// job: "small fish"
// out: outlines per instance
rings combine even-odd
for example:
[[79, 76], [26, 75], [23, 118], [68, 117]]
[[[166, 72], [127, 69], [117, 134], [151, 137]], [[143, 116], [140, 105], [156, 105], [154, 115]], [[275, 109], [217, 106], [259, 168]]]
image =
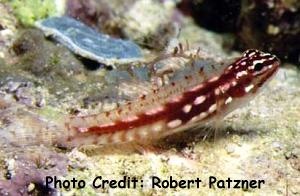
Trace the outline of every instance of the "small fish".
[[[192, 75], [186, 75], [183, 80], [174, 82], [154, 90], [150, 93], [142, 95], [136, 100], [121, 106], [111, 111], [93, 115], [83, 116], [72, 116], [66, 121], [65, 125], [68, 131], [68, 144], [72, 146], [77, 146], [85, 144], [114, 144], [121, 143], [150, 141], [199, 125], [209, 122], [219, 117], [223, 117], [230, 112], [248, 102], [249, 98], [253, 98], [259, 91], [275, 74], [278, 69], [280, 62], [276, 56], [256, 50], [253, 49], [245, 51], [243, 55], [232, 63], [228, 64], [225, 68], [216, 74], [208, 77], [203, 71], [203, 68], [198, 69], [196, 73]], [[188, 61], [188, 63], [197, 64], [199, 59], [195, 58], [193, 61]]]

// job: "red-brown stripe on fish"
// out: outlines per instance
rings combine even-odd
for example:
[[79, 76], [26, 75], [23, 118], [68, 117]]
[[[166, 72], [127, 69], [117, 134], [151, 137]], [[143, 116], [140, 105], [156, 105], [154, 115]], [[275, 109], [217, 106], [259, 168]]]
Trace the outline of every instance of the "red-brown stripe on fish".
[[85, 116], [74, 116], [69, 118], [66, 124], [69, 131], [69, 145], [96, 144], [119, 143], [127, 142], [149, 140], [162, 137], [173, 133], [177, 131], [181, 131], [193, 126], [213, 120], [217, 116], [224, 116], [229, 112], [241, 106], [247, 100], [243, 98], [250, 98], [257, 94], [258, 90], [276, 73], [280, 63], [278, 59], [273, 55], [256, 50], [248, 50], [238, 59], [224, 68], [219, 75], [213, 75], [204, 80], [202, 70], [197, 71], [196, 74], [185, 77], [186, 79], [160, 88], [146, 95], [143, 95], [138, 99], [109, 112]]

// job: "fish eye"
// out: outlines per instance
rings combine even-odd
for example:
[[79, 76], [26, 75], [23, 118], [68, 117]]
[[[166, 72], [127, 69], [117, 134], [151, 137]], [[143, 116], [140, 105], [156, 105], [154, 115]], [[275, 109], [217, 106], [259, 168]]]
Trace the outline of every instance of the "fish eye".
[[257, 63], [254, 67], [254, 71], [261, 71], [264, 66], [263, 63]]

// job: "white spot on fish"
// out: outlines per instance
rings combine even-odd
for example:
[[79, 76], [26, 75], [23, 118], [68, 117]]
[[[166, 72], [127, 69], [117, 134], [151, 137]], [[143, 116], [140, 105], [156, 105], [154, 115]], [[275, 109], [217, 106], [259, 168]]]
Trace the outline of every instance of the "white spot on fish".
[[194, 100], [194, 104], [197, 105], [201, 104], [205, 101], [206, 97], [204, 96], [200, 96], [198, 97]]
[[248, 72], [246, 71], [240, 71], [242, 72], [238, 72], [236, 75], [236, 77], [237, 79], [243, 76], [248, 74]]
[[109, 122], [111, 123], [107, 123], [99, 126], [99, 128], [109, 127], [110, 126], [114, 126], [116, 124], [113, 122]]
[[233, 99], [231, 98], [233, 97], [229, 97], [225, 100], [225, 104], [227, 104], [231, 103]]
[[157, 107], [159, 108], [154, 108], [149, 110], [145, 112], [145, 114], [150, 116], [153, 115], [157, 114], [158, 113], [163, 111], [165, 109], [162, 107]]
[[196, 122], [198, 119], [197, 115], [196, 117], [195, 115], [193, 118], [192, 117], [190, 121], [192, 122]]
[[216, 112], [217, 106], [218, 105], [214, 104], [210, 106], [208, 111], [209, 113], [213, 113], [215, 110]]
[[183, 107], [183, 111], [186, 113], [189, 113], [191, 111], [192, 107], [192, 105], [188, 104]]
[[209, 82], [213, 82], [218, 80], [220, 78], [217, 76], [213, 77], [212, 78], [207, 81]]
[[124, 122], [128, 122], [126, 123], [131, 122], [139, 119], [138, 118], [137, 116], [136, 116], [131, 116], [127, 117], [121, 120]]
[[78, 127], [80, 128], [75, 128], [81, 133], [83, 133], [88, 131], [88, 128], [84, 127]]
[[253, 90], [254, 85], [252, 84], [248, 85], [250, 86], [245, 87], [245, 92], [249, 93], [247, 92], [251, 91], [252, 88]]
[[267, 60], [275, 60], [275, 59], [274, 55], [273, 57], [271, 57]]
[[208, 113], [204, 112], [202, 112], [199, 116], [199, 120], [203, 119], [208, 116]]
[[198, 85], [190, 89], [189, 91], [192, 92], [200, 90], [203, 86], [203, 84], [199, 84], [201, 85]]
[[233, 80], [231, 84], [233, 88], [235, 86], [238, 85], [236, 84], [238, 83], [234, 80], [234, 82]]
[[256, 51], [250, 53], [249, 55], [248, 53], [248, 57], [250, 57], [254, 55], [256, 55], [254, 54], [258, 51], [254, 50]]
[[257, 60], [253, 61], [253, 64], [254, 66], [259, 63], [263, 63], [267, 60], [265, 59], [259, 59], [261, 60]]
[[178, 96], [172, 97], [170, 101], [168, 102], [173, 103], [180, 102], [183, 97], [181, 94], [180, 96]]
[[264, 53], [260, 55], [262, 57], [272, 55], [269, 53]]
[[216, 96], [220, 95], [220, 90], [221, 89], [217, 88], [215, 90], [215, 95], [218, 95]]
[[174, 120], [170, 121], [167, 125], [169, 128], [173, 128], [177, 127], [182, 124], [182, 121], [179, 119]]

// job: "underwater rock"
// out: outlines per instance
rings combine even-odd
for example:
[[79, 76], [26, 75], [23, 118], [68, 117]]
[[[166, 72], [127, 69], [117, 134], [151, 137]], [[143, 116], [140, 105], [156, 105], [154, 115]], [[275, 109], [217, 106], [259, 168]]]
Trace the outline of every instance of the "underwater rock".
[[56, 73], [59, 75], [69, 75], [78, 74], [82, 73], [84, 69], [81, 63], [74, 56], [68, 49], [59, 45], [56, 45], [51, 42], [44, 39], [44, 35], [40, 30], [34, 29], [27, 29], [19, 32], [18, 38], [14, 42], [11, 47], [11, 51], [13, 51], [18, 60], [16, 64], [17, 68], [20, 68], [25, 71], [28, 71], [34, 75], [40, 77], [46, 77]]
[[66, 15], [67, 15], [80, 21], [81, 21], [85, 24], [97, 30], [110, 35], [111, 36], [120, 38], [125, 36], [123, 35], [122, 29], [119, 23], [114, 21], [116, 20], [116, 15], [111, 6], [108, 2], [102, 1], [96, 0], [98, 1], [92, 0], [68, 0], [66, 4]]
[[124, 40], [112, 38], [106, 35], [99, 33], [93, 29], [74, 19], [69, 17], [54, 17], [41, 21], [37, 22], [37, 27], [43, 30], [47, 36], [51, 35], [56, 39], [75, 53], [86, 58], [95, 60], [100, 63], [104, 63], [108, 65], [113, 64], [119, 64], [133, 62], [138, 60], [142, 57], [140, 48], [134, 43], [128, 40]]
[[98, 17], [97, 15], [98, 5], [94, 2], [90, 0], [85, 1], [81, 0], [68, 0], [67, 3], [66, 9], [66, 14], [71, 17], [81, 21], [86, 24], [90, 26], [96, 26], [98, 23]]
[[27, 106], [36, 107], [41, 107], [45, 105], [45, 100], [42, 94], [46, 94], [46, 92], [41, 92], [42, 90], [41, 88], [37, 87], [36, 88], [32, 82], [22, 82], [10, 81], [5, 85], [1, 86], [1, 79], [0, 81], [0, 90], [4, 90], [8, 93], [14, 95], [14, 98], [19, 102]]
[[18, 58], [19, 56], [22, 62], [23, 66], [27, 65], [30, 70], [35, 74], [38, 75], [46, 64], [46, 57], [47, 53], [44, 49], [43, 35], [40, 31], [32, 30], [34, 29], [30, 29], [28, 30], [19, 32], [20, 35], [18, 36], [12, 45], [11, 48], [14, 53]]
[[238, 34], [240, 42], [243, 48], [257, 48], [274, 53], [282, 58], [295, 63], [299, 63], [300, 53], [300, 6], [299, 1], [276, 0], [266, 0], [262, 1], [253, 1], [255, 2], [243, 1], [239, 26], [239, 32]]
[[177, 6], [184, 14], [192, 16], [196, 22], [207, 29], [219, 32], [233, 33], [235, 36], [235, 42], [234, 46], [239, 49], [243, 50], [251, 48], [256, 48], [264, 51], [268, 51], [277, 55], [281, 58], [294, 63], [299, 64], [300, 52], [300, 5], [299, 1], [281, 0], [265, 0], [261, 1], [255, 0], [251, 1], [247, 0], [241, 0], [237, 1], [229, 0], [223, 2], [211, 1], [207, 0], [201, 1], [188, 1], [184, 0]]
[[236, 29], [236, 25], [239, 18], [240, 11], [241, 5], [241, 1], [232, 0], [220, 1], [215, 1], [207, 0], [197, 1], [183, 0], [178, 4], [178, 8], [186, 15], [189, 15], [193, 17], [196, 22], [207, 29], [219, 32], [234, 32]]
[[67, 4], [67, 12], [66, 14], [75, 18], [96, 29], [100, 29], [103, 32], [115, 37], [128, 38], [133, 40], [141, 46], [158, 51], [164, 50], [166, 47], [170, 39], [176, 36], [176, 33], [173, 22], [179, 22], [181, 18], [181, 14], [177, 11], [175, 2], [170, 0], [165, 1], [145, 0], [128, 0], [124, 1], [114, 0], [90, 0], [86, 1], [80, 0], [69, 0]]
[[[7, 5], [0, 3], [0, 11], [1, 15], [0, 20], [0, 59], [2, 58], [8, 61], [10, 60], [9, 55], [9, 48], [13, 41], [14, 41], [15, 35], [17, 30], [16, 29], [17, 21], [15, 17], [11, 14], [11, 8]], [[0, 64], [1, 66], [1, 62], [0, 60]]]
[[57, 153], [49, 150], [43, 147], [37, 147], [39, 148], [34, 148], [25, 152], [20, 153], [13, 158], [8, 158], [5, 160], [6, 172], [6, 180], [0, 179], [0, 194], [3, 195], [56, 195], [57, 191], [50, 187], [45, 187], [45, 180], [46, 176], [56, 175], [61, 176], [66, 175], [67, 171], [68, 160], [67, 156], [61, 153]]
[[123, 13], [124, 19], [124, 26], [123, 30], [126, 35], [131, 38], [144, 47], [160, 51], [161, 50], [165, 49], [170, 39], [176, 36], [176, 30], [174, 24], [172, 20], [175, 13], [175, 3], [170, 1], [161, 2], [150, 0], [140, 0], [131, 5], [128, 10]]

